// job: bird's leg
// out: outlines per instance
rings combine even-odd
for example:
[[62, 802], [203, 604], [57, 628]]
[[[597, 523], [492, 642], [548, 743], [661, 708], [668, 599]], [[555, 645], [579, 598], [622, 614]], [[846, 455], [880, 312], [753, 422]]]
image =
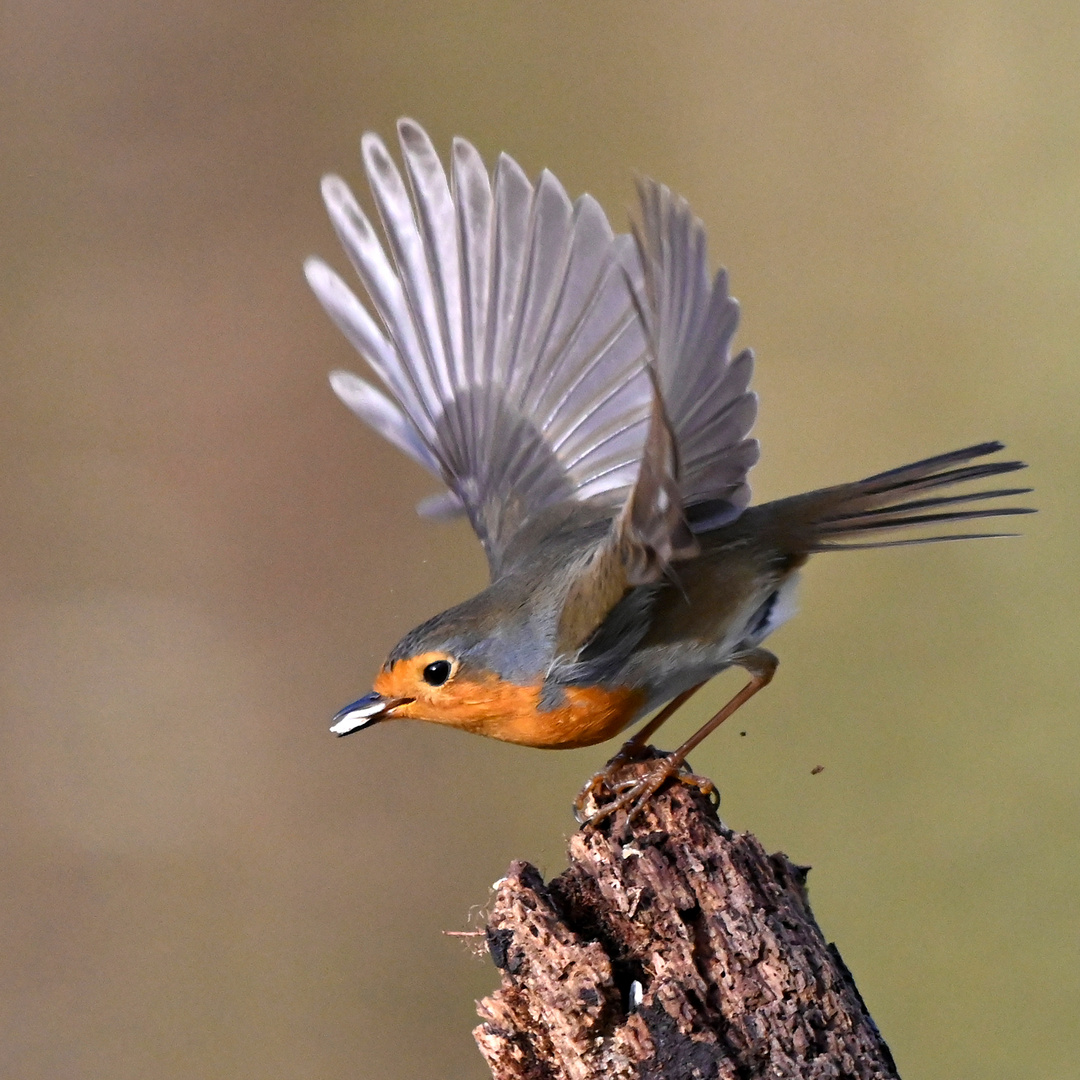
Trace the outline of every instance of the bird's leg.
[[666, 761], [680, 767], [684, 760], [699, 744], [755, 694], [772, 680], [779, 663], [778, 658], [768, 650], [758, 648], [740, 656], [734, 662], [750, 674], [752, 680], [737, 694], [712, 718], [678, 748]]
[[676, 777], [708, 794], [716, 792], [710, 781], [682, 772], [687, 757], [699, 744], [755, 694], [772, 680], [778, 665], [775, 655], [763, 649], [755, 649], [734, 659], [733, 663], [744, 668], [751, 676], [750, 682], [704, 725], [671, 754], [657, 761], [655, 766], [640, 779], [621, 792], [617, 798], [594, 814], [587, 823], [593, 825], [620, 810], [631, 807], [627, 821], [632, 821], [656, 791], [669, 780]]
[[587, 801], [595, 796], [600, 787], [605, 785], [612, 787], [611, 780], [622, 766], [638, 759], [652, 736], [704, 683], [699, 683], [675, 697], [651, 720], [628, 740], [622, 746], [613, 758], [599, 771], [595, 774], [577, 796], [573, 804], [575, 816], [580, 823], [585, 821], [584, 807]]
[[622, 764], [638, 758], [656, 731], [705, 684], [702, 682], [679, 694], [650, 721], [631, 737], [620, 749], [614, 760]]

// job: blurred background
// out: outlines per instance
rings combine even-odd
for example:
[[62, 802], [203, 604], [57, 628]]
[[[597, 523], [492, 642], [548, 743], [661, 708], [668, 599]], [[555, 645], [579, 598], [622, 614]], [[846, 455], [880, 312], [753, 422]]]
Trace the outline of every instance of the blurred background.
[[[325, 383], [331, 367], [363, 368], [304, 286], [300, 261], [315, 251], [346, 267], [320, 205], [318, 178], [333, 169], [362, 189], [357, 137], [412, 114], [445, 152], [454, 133], [470, 137], [489, 161], [506, 149], [533, 175], [550, 166], [573, 195], [590, 190], [623, 229], [637, 169], [684, 192], [709, 227], [713, 260], [728, 265], [758, 363], [763, 459], [753, 475], [759, 500], [848, 479], [991, 437], [1029, 461], [1040, 515], [1023, 521], [1024, 539], [820, 557], [805, 572], [801, 615], [772, 640], [783, 661], [777, 681], [692, 759], [722, 787], [724, 820], [808, 865], [814, 911], [848, 963], [906, 1078], [1075, 1078], [1080, 984], [1077, 481], [1080, 476], [1080, 11], [1074, 2], [818, 3], [366, 3], [341, 0], [7, 0], [0, 11], [0, 244], [0, 420], [0, 1074], [30, 1080], [485, 1077], [471, 1038], [474, 1000], [497, 986], [497, 971], [440, 931], [465, 929], [512, 857], [560, 872], [573, 793], [615, 746], [549, 755], [423, 725], [385, 725], [342, 742], [326, 733], [331, 714], [363, 691], [399, 634], [485, 583], [484, 559], [466, 526], [421, 523], [411, 507], [437, 485], [345, 412]], [[673, 746], [741, 683], [722, 676], [664, 734]]]

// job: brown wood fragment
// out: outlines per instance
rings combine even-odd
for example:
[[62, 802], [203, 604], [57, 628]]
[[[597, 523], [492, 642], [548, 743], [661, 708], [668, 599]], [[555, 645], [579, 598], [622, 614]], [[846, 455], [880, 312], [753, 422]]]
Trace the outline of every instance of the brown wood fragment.
[[768, 855], [754, 836], [729, 831], [700, 793], [675, 783], [662, 791], [629, 829], [623, 815], [569, 838], [569, 869], [547, 885], [531, 865], [516, 861], [498, 887], [487, 927], [489, 950], [502, 975], [502, 988], [477, 1005], [483, 1023], [473, 1032], [496, 1080], [854, 1080], [896, 1079], [895, 1065], [836, 949], [825, 941], [810, 910], [805, 889], [806, 869], [793, 865], [783, 854]]

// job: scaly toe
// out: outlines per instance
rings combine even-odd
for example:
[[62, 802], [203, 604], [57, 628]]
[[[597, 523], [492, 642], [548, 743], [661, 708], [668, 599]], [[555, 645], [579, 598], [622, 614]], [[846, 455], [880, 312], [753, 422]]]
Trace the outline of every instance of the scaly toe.
[[665, 773], [657, 769], [657, 773], [643, 780], [633, 792], [628, 793], [629, 797], [637, 796], [627, 815], [627, 824], [631, 824], [645, 808], [653, 796], [673, 775], [669, 772]]
[[[693, 773], [685, 761], [675, 764], [669, 759], [661, 758], [643, 775], [621, 780], [612, 780], [607, 770], [593, 779], [575, 803], [575, 814], [579, 822], [590, 828], [621, 811], [627, 811], [626, 824], [630, 824], [640, 815], [654, 795], [671, 779], [687, 787], [695, 789], [707, 798], [714, 808], [719, 807], [720, 794], [711, 780]], [[583, 811], [586, 798], [593, 797], [593, 806], [602, 786], [615, 798], [589, 816]]]
[[629, 779], [615, 780], [616, 775], [625, 767], [641, 761], [648, 752], [654, 752], [651, 747], [637, 747], [630, 740], [607, 762], [603, 769], [595, 773], [574, 799], [573, 808], [575, 819], [583, 825], [591, 825], [607, 817], [625, 804], [618, 801], [610, 810], [606, 807], [590, 815], [587, 810], [590, 803], [595, 807], [604, 788], [613, 795], [620, 796], [638, 786], [642, 780], [640, 776]]
[[662, 758], [652, 769], [639, 777], [607, 784], [608, 789], [616, 796], [611, 802], [600, 808], [583, 823], [588, 827], [594, 827], [600, 822], [622, 810], [630, 808], [627, 820], [628, 824], [634, 820], [647, 804], [650, 799], [668, 780], [677, 775], [678, 769]]

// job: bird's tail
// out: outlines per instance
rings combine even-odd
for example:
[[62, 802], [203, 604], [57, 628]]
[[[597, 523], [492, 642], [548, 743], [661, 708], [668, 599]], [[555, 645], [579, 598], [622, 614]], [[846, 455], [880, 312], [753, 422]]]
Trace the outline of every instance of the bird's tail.
[[1028, 494], [1032, 488], [997, 488], [957, 494], [919, 496], [924, 493], [1014, 472], [1026, 466], [1022, 461], [980, 462], [976, 460], [1005, 449], [1003, 444], [995, 440], [919, 461], [852, 483], [815, 492], [790, 500], [804, 538], [806, 552], [845, 550], [1015, 535], [1007, 532], [962, 532], [877, 540], [879, 534], [912, 527], [924, 527], [1032, 513], [1031, 508], [1011, 506], [960, 508], [970, 504]]

